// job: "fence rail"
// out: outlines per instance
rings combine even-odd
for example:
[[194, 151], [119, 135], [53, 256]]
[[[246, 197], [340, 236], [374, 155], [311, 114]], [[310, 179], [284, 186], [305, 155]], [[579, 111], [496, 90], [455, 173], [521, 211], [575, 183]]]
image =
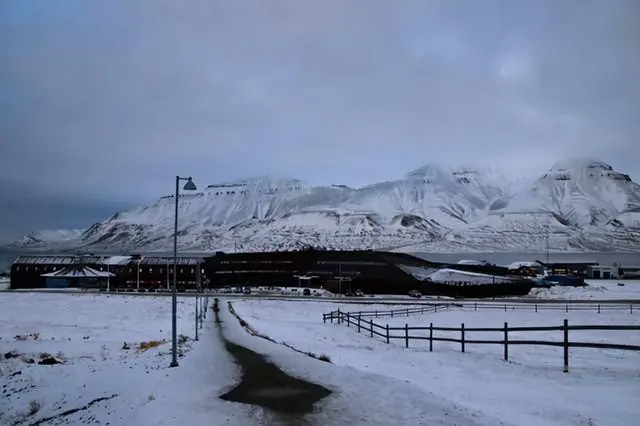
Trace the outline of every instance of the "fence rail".
[[[380, 337], [388, 344], [393, 340], [403, 340], [407, 349], [410, 341], [428, 341], [429, 351], [432, 352], [434, 342], [443, 342], [460, 343], [462, 352], [466, 352], [466, 344], [490, 344], [503, 346], [503, 357], [504, 361], [509, 361], [509, 346], [516, 345], [550, 346], [563, 348], [563, 371], [569, 373], [569, 347], [640, 351], [640, 345], [594, 342], [573, 342], [569, 340], [569, 331], [599, 330], [614, 331], [640, 331], [640, 325], [569, 325], [567, 318], [560, 326], [520, 326], [510, 327], [506, 321], [503, 327], [466, 327], [463, 322], [460, 327], [435, 326], [431, 322], [429, 326], [410, 327], [406, 323], [404, 327], [391, 327], [387, 324], [382, 325], [375, 322], [372, 315], [377, 311], [343, 312], [338, 310], [323, 314], [323, 321], [332, 323], [345, 324], [349, 327], [354, 326], [358, 332], [366, 332], [371, 337]], [[562, 331], [562, 341], [554, 341], [523, 339], [510, 339], [510, 332], [544, 332], [546, 331]], [[490, 332], [502, 334], [502, 339], [482, 340], [466, 338], [466, 332]], [[438, 305], [430, 311], [423, 308], [383, 311], [387, 317], [398, 316], [398, 311], [410, 315], [422, 309], [423, 312], [435, 312]], [[460, 338], [450, 337], [434, 337], [434, 331], [442, 331], [459, 333]], [[411, 331], [428, 331], [428, 335], [411, 335]], [[399, 331], [403, 334], [394, 334]]]
[[[563, 311], [566, 313], [580, 311], [590, 311], [599, 313], [612, 311], [619, 312], [628, 312], [631, 314], [640, 310], [640, 306], [635, 303], [621, 304], [623, 303], [601, 303], [597, 304], [577, 303], [521, 303], [523, 302], [513, 303], [475, 302], [449, 302], [445, 303], [422, 303], [419, 307], [380, 311], [376, 310], [354, 311], [350, 312], [351, 315], [358, 315], [365, 319], [371, 317], [378, 318], [404, 316], [429, 313], [434, 313], [452, 308], [474, 309], [474, 311], [485, 310], [498, 310], [506, 312], [516, 310], [524, 310], [537, 312], [542, 311]], [[326, 321], [332, 313], [340, 312], [339, 308], [338, 310], [323, 314], [323, 320]]]

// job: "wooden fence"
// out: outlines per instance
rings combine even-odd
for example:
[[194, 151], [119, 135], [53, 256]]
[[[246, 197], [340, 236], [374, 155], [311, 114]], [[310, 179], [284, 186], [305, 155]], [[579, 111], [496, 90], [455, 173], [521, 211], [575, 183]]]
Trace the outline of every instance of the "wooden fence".
[[[514, 345], [553, 346], [563, 348], [563, 371], [568, 374], [569, 368], [569, 347], [575, 347], [640, 351], [640, 345], [592, 342], [570, 342], [569, 337], [569, 331], [592, 330], [625, 331], [640, 331], [640, 325], [569, 325], [567, 318], [560, 326], [510, 327], [506, 321], [503, 327], [466, 327], [463, 322], [460, 327], [438, 327], [431, 324], [427, 327], [409, 327], [407, 323], [402, 327], [391, 327], [387, 324], [383, 325], [377, 323], [372, 319], [367, 320], [374, 311], [350, 312], [342, 312], [338, 310], [323, 315], [323, 321], [357, 327], [358, 332], [368, 333], [370, 337], [380, 337], [388, 344], [393, 340], [403, 340], [406, 348], [410, 346], [409, 341], [428, 341], [429, 351], [433, 352], [433, 343], [439, 341], [457, 343], [461, 344], [461, 351], [465, 352], [467, 344], [491, 344], [503, 346], [503, 357], [504, 361], [509, 361], [509, 346]], [[510, 339], [509, 332], [539, 332], [541, 331], [563, 331], [563, 338], [562, 342], [529, 339], [525, 340]], [[503, 339], [482, 340], [469, 339], [464, 335], [468, 332], [482, 332], [499, 333]], [[459, 333], [459, 338], [434, 336], [434, 331], [443, 331]], [[398, 316], [398, 310], [410, 316], [412, 312], [423, 308], [396, 310], [394, 315]], [[411, 335], [412, 331], [428, 332], [428, 336], [422, 335]], [[388, 310], [377, 314], [388, 313], [387, 317], [394, 316]]]
[[[377, 318], [419, 315], [427, 313], [435, 313], [453, 308], [473, 309], [475, 311], [484, 310], [505, 311], [521, 310], [538, 312], [541, 311], [562, 311], [566, 313], [580, 311], [588, 311], [600, 313], [605, 312], [627, 312], [631, 314], [635, 312], [640, 312], [640, 305], [632, 303], [626, 304], [620, 303], [598, 304], [576, 303], [539, 303], [505, 303], [483, 302], [449, 302], [445, 303], [422, 303], [419, 307], [380, 311], [373, 310], [363, 311], [353, 311], [349, 314], [366, 318]], [[331, 313], [322, 315], [325, 323]], [[338, 310], [333, 312], [340, 312], [339, 308]]]

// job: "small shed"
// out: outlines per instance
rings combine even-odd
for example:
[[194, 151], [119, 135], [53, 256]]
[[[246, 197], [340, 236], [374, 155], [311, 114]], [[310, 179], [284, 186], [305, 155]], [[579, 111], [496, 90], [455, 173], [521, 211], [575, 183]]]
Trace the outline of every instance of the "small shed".
[[590, 265], [587, 269], [587, 274], [589, 278], [594, 279], [615, 279], [619, 278], [618, 273], [618, 268], [613, 266], [597, 265]]
[[46, 278], [45, 285], [48, 288], [65, 288], [69, 287], [82, 288], [99, 288], [110, 277], [116, 276], [112, 272], [100, 271], [81, 264], [74, 264], [53, 272], [42, 274], [41, 276]]

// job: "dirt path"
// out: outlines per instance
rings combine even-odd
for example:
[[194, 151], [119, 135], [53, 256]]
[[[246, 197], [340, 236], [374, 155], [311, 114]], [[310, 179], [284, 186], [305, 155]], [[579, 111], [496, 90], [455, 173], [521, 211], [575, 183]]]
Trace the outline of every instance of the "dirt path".
[[[220, 337], [224, 342], [226, 350], [233, 356], [237, 364], [241, 367], [243, 372], [240, 383], [230, 391], [220, 396], [221, 399], [255, 405], [282, 413], [295, 414], [304, 414], [312, 412], [314, 404], [323, 398], [331, 394], [329, 390], [319, 385], [293, 377], [284, 372], [274, 364], [266, 360], [262, 355], [247, 348], [228, 341], [224, 336], [220, 327]], [[216, 324], [220, 325], [218, 300], [216, 299], [213, 306]]]

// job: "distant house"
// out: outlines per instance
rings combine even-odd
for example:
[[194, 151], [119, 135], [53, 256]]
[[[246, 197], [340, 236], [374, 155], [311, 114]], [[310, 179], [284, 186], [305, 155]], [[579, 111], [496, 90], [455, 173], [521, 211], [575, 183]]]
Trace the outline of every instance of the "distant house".
[[[109, 256], [83, 255], [81, 262], [84, 266], [95, 270], [113, 274], [106, 282], [109, 288], [113, 290], [136, 291], [154, 291], [170, 289], [172, 285], [174, 265], [172, 257], [146, 256], [137, 255], [123, 256]], [[48, 286], [60, 286], [61, 281], [49, 280], [43, 274], [52, 273], [79, 263], [78, 255], [35, 255], [31, 256], [18, 256], [12, 264], [10, 273], [12, 289], [46, 288]], [[199, 285], [207, 285], [208, 281], [204, 272], [204, 259], [200, 257], [193, 257], [183, 256], [177, 258], [177, 270], [176, 277], [177, 287], [181, 290], [194, 289]]]
[[615, 279], [619, 278], [619, 273], [618, 268], [613, 266], [597, 265], [590, 265], [587, 269], [587, 274], [588, 278], [595, 279]]
[[618, 268], [619, 276], [620, 278], [629, 279], [640, 279], [640, 266], [621, 266]]

